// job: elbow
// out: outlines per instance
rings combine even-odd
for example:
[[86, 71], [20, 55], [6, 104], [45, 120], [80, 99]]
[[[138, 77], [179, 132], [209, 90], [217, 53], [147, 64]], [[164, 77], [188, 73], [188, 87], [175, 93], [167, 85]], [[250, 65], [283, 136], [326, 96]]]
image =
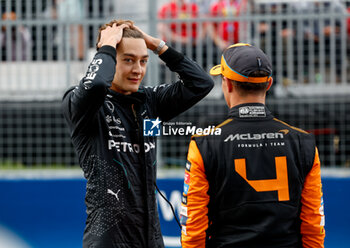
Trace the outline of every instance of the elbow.
[[214, 87], [214, 82], [209, 76], [208, 78], [204, 84], [202, 84], [206, 86], [205, 93], [206, 94], [208, 94]]
[[213, 89], [214, 85], [215, 85], [214, 81], [210, 78], [209, 79], [209, 83], [208, 83], [210, 90]]

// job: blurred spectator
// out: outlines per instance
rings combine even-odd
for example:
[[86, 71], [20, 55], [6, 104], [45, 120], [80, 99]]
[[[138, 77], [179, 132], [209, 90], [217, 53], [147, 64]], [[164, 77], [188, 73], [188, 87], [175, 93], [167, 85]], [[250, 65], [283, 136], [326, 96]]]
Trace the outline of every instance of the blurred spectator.
[[[295, 40], [293, 40], [295, 37], [295, 21], [292, 22], [292, 25], [288, 26], [288, 23], [286, 19], [281, 19], [276, 16], [281, 15], [289, 15], [293, 13], [293, 6], [288, 2], [281, 3], [276, 1], [272, 1], [270, 2], [258, 3], [254, 6], [254, 10], [256, 14], [261, 14], [273, 17], [269, 20], [260, 22], [257, 27], [261, 42], [260, 49], [266, 50], [270, 50], [272, 63], [274, 69], [273, 74], [274, 80], [274, 84], [271, 88], [269, 94], [273, 94], [275, 90], [276, 84], [283, 83], [284, 86], [287, 86], [293, 82], [293, 78], [288, 78], [287, 71], [288, 66], [287, 65], [288, 56], [287, 51], [287, 42], [292, 40], [296, 44]], [[283, 81], [279, 83], [279, 77], [276, 76], [279, 71], [282, 75]], [[277, 54], [283, 52], [283, 56], [282, 57]], [[282, 59], [280, 61], [276, 61], [279, 56]], [[283, 48], [281, 52], [279, 47]]]
[[[192, 59], [197, 60], [196, 47], [196, 41], [199, 37], [199, 27], [198, 23], [190, 19], [197, 18], [199, 14], [199, 9], [197, 3], [192, 3], [187, 0], [170, 0], [170, 1], [161, 6], [158, 12], [158, 17], [160, 21], [158, 25], [158, 31], [163, 40], [167, 42], [170, 46], [174, 47]], [[160, 68], [160, 77], [162, 81], [169, 80], [165, 78], [170, 77], [171, 82], [172, 81], [176, 80], [176, 76], [172, 73], [169, 74], [169, 72], [163, 63]], [[171, 19], [175, 21], [173, 22], [161, 21], [165, 19]], [[202, 56], [202, 54], [198, 54], [198, 56]]]
[[309, 38], [313, 39], [314, 41], [319, 42], [320, 36], [324, 35], [325, 37], [329, 37], [332, 35], [336, 35], [340, 34], [341, 18], [335, 18], [335, 22], [332, 26], [331, 19], [331, 13], [342, 17], [338, 14], [345, 14], [346, 10], [345, 6], [338, 0], [334, 0], [330, 1], [314, 1], [304, 2], [295, 6], [298, 10], [299, 8], [299, 12], [305, 14], [329, 14], [330, 18], [320, 18], [313, 21], [304, 21], [304, 29], [305, 35]]
[[208, 17], [208, 16], [210, 13], [210, 8], [212, 4], [212, 2], [215, 0], [189, 0], [193, 2], [194, 2], [198, 5], [199, 11], [199, 15], [202, 17]]
[[[31, 47], [32, 47], [31, 36], [29, 30], [25, 27], [21, 25], [11, 25], [9, 30], [4, 26], [1, 27], [0, 40], [1, 55], [1, 60], [13, 61], [20, 60], [25, 60], [29, 59]], [[6, 12], [2, 14], [2, 20], [16, 21], [17, 17], [14, 12]]]
[[[327, 18], [323, 17], [316, 19], [304, 21], [303, 25], [304, 43], [307, 48], [308, 42], [313, 42], [315, 51], [306, 51], [305, 57], [308, 58], [308, 53], [313, 52], [316, 54], [325, 53], [326, 64], [331, 65], [332, 61], [330, 62], [331, 54], [335, 54], [335, 66], [336, 80], [339, 81], [341, 73], [341, 29], [343, 21], [343, 18], [347, 12], [346, 7], [338, 0], [334, 0], [330, 1], [314, 1], [306, 2], [296, 5], [297, 10], [301, 13], [307, 15], [321, 15], [328, 14]], [[332, 39], [335, 43], [334, 49], [332, 52]], [[313, 63], [317, 65], [319, 61], [316, 59]], [[324, 52], [319, 50], [324, 46]], [[304, 68], [308, 68], [306, 64]], [[316, 74], [315, 77], [319, 77]]]
[[197, 18], [199, 10], [196, 3], [190, 3], [186, 0], [170, 0], [169, 2], [164, 4], [159, 10], [158, 15], [160, 19], [173, 19], [177, 22], [168, 23], [164, 22], [160, 22], [159, 27], [158, 26], [161, 37], [170, 44], [174, 46], [180, 43], [185, 53], [187, 45], [195, 45], [196, 40], [198, 33], [198, 25], [196, 22], [192, 22], [190, 18]]
[[[217, 47], [221, 50], [225, 49], [227, 47], [231, 44], [239, 42], [239, 22], [235, 20], [236, 21], [228, 21], [223, 21], [211, 23], [213, 24], [209, 26], [209, 34], [212, 39]], [[240, 13], [241, 4], [247, 1], [233, 0], [217, 0], [210, 6], [210, 13], [211, 17], [232, 18], [238, 17]]]
[[73, 23], [69, 25], [69, 30], [67, 31], [65, 25], [61, 26], [57, 26], [53, 39], [54, 41], [55, 49], [61, 50], [61, 53], [65, 54], [64, 50], [65, 46], [67, 32], [70, 32], [69, 36], [70, 36], [69, 44], [70, 48], [71, 59], [76, 59], [83, 60], [85, 52], [84, 41], [84, 30], [83, 25], [74, 22], [81, 20], [84, 16], [84, 2], [81, 0], [53, 0], [53, 4], [49, 8], [44, 11], [44, 17], [49, 18], [56, 19], [63, 22], [69, 21], [73, 21]]

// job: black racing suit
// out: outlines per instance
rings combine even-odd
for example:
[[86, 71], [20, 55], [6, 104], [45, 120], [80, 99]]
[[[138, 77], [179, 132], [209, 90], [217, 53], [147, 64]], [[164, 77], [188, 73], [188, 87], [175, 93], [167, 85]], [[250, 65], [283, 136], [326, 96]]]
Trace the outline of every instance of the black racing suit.
[[116, 247], [164, 247], [158, 216], [155, 193], [156, 171], [156, 138], [152, 136], [143, 136], [143, 119], [157, 119], [166, 121], [178, 115], [192, 106], [206, 96], [213, 87], [213, 80], [196, 63], [169, 47], [160, 57], [171, 70], [178, 73], [181, 80], [171, 85], [166, 84], [153, 87], [140, 87], [139, 91], [129, 95], [125, 95], [112, 91], [110, 87], [115, 73], [116, 63], [116, 49], [109, 46], [101, 47], [90, 65], [87, 73], [78, 86], [66, 92], [63, 98], [63, 111], [71, 133], [72, 142], [79, 158], [79, 162], [87, 181], [85, 202], [87, 207], [87, 218], [83, 241], [83, 247], [99, 247], [103, 248]]

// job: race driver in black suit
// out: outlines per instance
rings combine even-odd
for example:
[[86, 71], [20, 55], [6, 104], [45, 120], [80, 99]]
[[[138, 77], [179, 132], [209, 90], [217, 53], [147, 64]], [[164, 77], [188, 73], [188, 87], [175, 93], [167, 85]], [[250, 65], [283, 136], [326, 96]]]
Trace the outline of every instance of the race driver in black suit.
[[[86, 193], [87, 220], [83, 240], [83, 248], [108, 248], [113, 247], [148, 248], [164, 247], [157, 210], [155, 189], [156, 175], [156, 136], [144, 136], [143, 120], [153, 119], [156, 127], [160, 121], [166, 121], [178, 115], [195, 104], [207, 95], [214, 85], [209, 75], [198, 66], [195, 62], [168, 46], [164, 42], [145, 33], [128, 21], [112, 21], [100, 29], [97, 44], [97, 52], [91, 63], [87, 72], [78, 86], [66, 92], [63, 99], [63, 111], [71, 133], [72, 142], [78, 156], [80, 165], [87, 180]], [[180, 80], [172, 84], [164, 84], [153, 87], [144, 87], [140, 84], [146, 72], [146, 67], [149, 57], [147, 49], [154, 51], [166, 64], [171, 71], [178, 73]]]

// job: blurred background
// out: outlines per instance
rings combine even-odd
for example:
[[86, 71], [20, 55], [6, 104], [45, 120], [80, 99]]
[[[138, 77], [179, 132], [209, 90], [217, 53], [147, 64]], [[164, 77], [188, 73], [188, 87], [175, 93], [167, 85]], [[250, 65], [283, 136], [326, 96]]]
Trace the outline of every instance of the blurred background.
[[[0, 0], [1, 25], [0, 40], [0, 247], [80, 247], [85, 218], [84, 194], [85, 185], [60, 108], [61, 99], [65, 90], [71, 86], [78, 84], [95, 52], [95, 43], [99, 26], [113, 19], [130, 19], [147, 32], [162, 39], [194, 60], [207, 71], [220, 62], [222, 49], [233, 43], [242, 42], [252, 44], [264, 50], [272, 58], [274, 85], [267, 96], [267, 105], [276, 117], [310, 132], [315, 135], [321, 158], [325, 199], [327, 247], [350, 247], [349, 228], [350, 214], [344, 209], [349, 206], [350, 184], [350, 69], [350, 1], [340, 0], [130, 0]], [[182, 188], [183, 173], [190, 136], [172, 136], [158, 138], [159, 184], [175, 206], [179, 206]], [[222, 95], [220, 82], [216, 80], [214, 91], [198, 104], [172, 121], [185, 122], [203, 128], [221, 123], [226, 117], [228, 111]], [[150, 60], [143, 84], [153, 86], [177, 81], [177, 76], [166, 69], [163, 63], [151, 52]], [[163, 233], [168, 247], [179, 247], [178, 230], [168, 206], [159, 199], [159, 204]]]

